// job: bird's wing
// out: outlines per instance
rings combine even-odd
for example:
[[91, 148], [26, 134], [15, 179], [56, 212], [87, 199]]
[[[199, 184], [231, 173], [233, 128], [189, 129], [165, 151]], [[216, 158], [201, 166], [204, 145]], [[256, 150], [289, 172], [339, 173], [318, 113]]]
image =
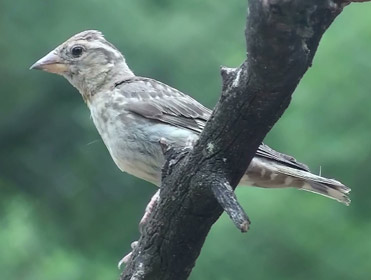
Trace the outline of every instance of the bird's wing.
[[179, 127], [188, 129], [198, 133], [202, 131], [207, 121], [211, 114], [211, 110], [205, 107], [189, 96], [167, 85], [152, 79], [139, 77], [128, 79], [116, 84], [116, 87], [125, 98], [126, 102], [125, 109], [131, 112], [146, 118], [159, 121], [165, 123]]
[[[211, 110], [207, 108], [189, 96], [167, 85], [152, 79], [139, 77], [135, 77], [122, 81], [115, 86], [127, 101], [125, 109], [140, 116], [190, 130], [200, 134], [211, 114]], [[309, 171], [306, 165], [296, 161], [293, 157], [275, 151], [265, 144], [261, 144], [256, 152], [256, 156], [262, 157], [285, 165], [291, 167], [302, 170]]]
[[258, 156], [275, 161], [290, 167], [306, 171], [309, 171], [309, 167], [304, 164], [299, 162], [293, 157], [276, 151], [271, 148], [263, 143], [259, 146], [259, 147], [256, 153], [256, 156]]

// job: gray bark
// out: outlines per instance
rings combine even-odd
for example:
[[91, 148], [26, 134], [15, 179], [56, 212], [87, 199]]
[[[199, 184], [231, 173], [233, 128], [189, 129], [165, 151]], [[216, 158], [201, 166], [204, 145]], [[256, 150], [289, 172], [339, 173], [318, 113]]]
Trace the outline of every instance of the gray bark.
[[325, 0], [249, 0], [249, 12], [246, 28], [247, 60], [237, 69], [223, 68], [221, 72], [223, 81], [222, 94], [198, 142], [192, 150], [177, 151], [167, 147], [165, 153], [168, 159], [163, 171], [163, 178], [159, 204], [153, 212], [140, 238], [138, 247], [134, 250], [132, 259], [127, 265], [120, 279], [175, 279], [180, 280], [188, 278], [203, 245], [205, 239], [212, 225], [219, 218], [224, 208], [240, 231], [247, 231], [249, 220], [234, 196], [234, 190], [263, 139], [290, 103], [292, 94], [303, 75], [311, 64], [322, 35], [348, 2]]

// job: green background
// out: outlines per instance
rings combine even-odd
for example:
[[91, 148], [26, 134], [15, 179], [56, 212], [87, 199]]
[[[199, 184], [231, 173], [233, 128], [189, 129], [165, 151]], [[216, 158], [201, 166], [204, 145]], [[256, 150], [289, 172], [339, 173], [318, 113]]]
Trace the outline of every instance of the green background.
[[[73, 34], [88, 29], [98, 29], [123, 52], [135, 73], [157, 79], [188, 93], [210, 108], [214, 106], [220, 93], [221, 81], [219, 73], [219, 65], [237, 66], [243, 61], [245, 53], [244, 33], [246, 2], [241, 0], [220, 1], [122, 0], [61, 1], [21, 0], [0, 0], [0, 83], [1, 87], [0, 118], [0, 279], [30, 280], [51, 279], [118, 279], [117, 261], [129, 250], [129, 243], [138, 238], [137, 225], [147, 202], [156, 189], [150, 184], [120, 172], [111, 159], [89, 117], [89, 113], [78, 92], [61, 77], [28, 69], [30, 65]], [[272, 190], [242, 187], [237, 190], [238, 197], [252, 220], [251, 230], [246, 234], [239, 233], [225, 214], [212, 229], [190, 279], [327, 279], [371, 279], [371, 191], [370, 186], [371, 140], [371, 30], [370, 25], [371, 3], [348, 6], [324, 36], [313, 64], [295, 92], [291, 106], [264, 141], [277, 150], [287, 153], [308, 164], [315, 173], [322, 169], [322, 175], [340, 180], [352, 188], [350, 207], [316, 195], [291, 189]]]

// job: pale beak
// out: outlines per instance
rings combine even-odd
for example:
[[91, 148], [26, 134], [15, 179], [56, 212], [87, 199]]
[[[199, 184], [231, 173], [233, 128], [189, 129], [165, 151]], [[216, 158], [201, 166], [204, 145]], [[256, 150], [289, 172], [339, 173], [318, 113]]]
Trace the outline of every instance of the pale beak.
[[55, 51], [52, 51], [32, 65], [30, 69], [42, 70], [48, 72], [62, 75], [63, 73], [67, 72], [68, 68], [66, 64], [62, 62], [61, 58], [57, 55]]

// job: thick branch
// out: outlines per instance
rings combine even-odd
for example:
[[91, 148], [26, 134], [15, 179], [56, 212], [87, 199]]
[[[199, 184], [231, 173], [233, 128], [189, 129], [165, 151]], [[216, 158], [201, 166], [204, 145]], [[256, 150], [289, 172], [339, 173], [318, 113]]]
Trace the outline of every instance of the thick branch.
[[[221, 203], [226, 210], [229, 202], [233, 204], [233, 209], [239, 209], [238, 214], [231, 218], [238, 224], [246, 218], [236, 201], [230, 201], [231, 193], [225, 195], [222, 184], [235, 188], [264, 137], [288, 106], [293, 92], [305, 72], [311, 64], [321, 37], [330, 24], [342, 10], [344, 3], [328, 0], [250, 0], [246, 32], [248, 58], [238, 69], [222, 68], [223, 86], [221, 97], [197, 144], [189, 153], [173, 151], [168, 154], [169, 159], [165, 167], [158, 207], [153, 213], [139, 241], [138, 247], [134, 251], [132, 260], [128, 264], [120, 279], [187, 279], [193, 267], [212, 224], [218, 219], [222, 212]], [[219, 194], [221, 189], [223, 194], [218, 201], [214, 195]], [[235, 212], [230, 211], [230, 217]], [[229, 201], [224, 201], [227, 196]]]

